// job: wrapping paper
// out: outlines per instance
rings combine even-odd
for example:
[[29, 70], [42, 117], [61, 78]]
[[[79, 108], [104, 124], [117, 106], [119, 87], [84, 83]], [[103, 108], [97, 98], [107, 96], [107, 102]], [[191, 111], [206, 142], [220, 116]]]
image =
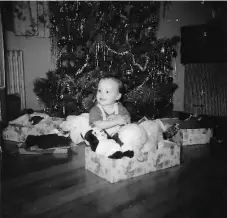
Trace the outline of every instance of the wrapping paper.
[[16, 142], [21, 143], [25, 141], [28, 135], [42, 135], [53, 134], [64, 135], [64, 131], [61, 128], [61, 124], [64, 120], [61, 118], [45, 116], [43, 120], [41, 120], [38, 124], [34, 125], [28, 122], [24, 122], [25, 118], [22, 123], [9, 124], [3, 131], [2, 136], [4, 140], [12, 141]]
[[183, 146], [199, 144], [208, 144], [210, 141], [213, 135], [213, 130], [209, 128], [205, 129], [206, 128], [203, 128], [199, 129], [181, 129], [182, 144]]

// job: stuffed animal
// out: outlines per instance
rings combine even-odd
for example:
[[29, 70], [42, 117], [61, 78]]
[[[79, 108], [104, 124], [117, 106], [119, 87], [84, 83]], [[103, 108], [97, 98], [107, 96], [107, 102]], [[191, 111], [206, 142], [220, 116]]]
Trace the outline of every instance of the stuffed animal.
[[141, 127], [137, 124], [133, 123], [129, 124], [127, 124], [120, 129], [118, 133], [119, 140], [122, 142], [122, 147], [123, 151], [130, 150], [131, 150], [134, 152], [134, 156], [137, 160], [141, 160], [143, 159], [142, 156], [143, 156], [142, 149], [147, 141], [148, 139], [146, 131]]
[[85, 135], [85, 139], [88, 143], [87, 144], [91, 146], [91, 149], [97, 153], [110, 157], [112, 154], [116, 154], [116, 152], [122, 152], [121, 154], [127, 155], [128, 154], [123, 152], [134, 151], [134, 157], [139, 161], [144, 161], [146, 157], [147, 152], [151, 151], [155, 153], [158, 148], [159, 142], [164, 140], [163, 138], [163, 134], [166, 130], [166, 126], [162, 122], [161, 120], [146, 120], [138, 124], [136, 123], [126, 124], [125, 126], [121, 127], [117, 134], [110, 137], [106, 131], [95, 128], [91, 130]]
[[144, 129], [147, 133], [148, 139], [147, 138], [147, 143], [145, 144], [143, 150], [145, 151], [143, 152], [151, 151], [155, 152], [158, 148], [158, 142], [162, 140], [163, 140], [163, 132], [165, 131], [165, 127], [161, 121], [157, 119], [158, 120], [147, 120], [140, 123], [139, 126]]
[[122, 142], [124, 148], [133, 150], [135, 158], [139, 161], [144, 161], [146, 157], [146, 153], [150, 151], [151, 151], [155, 153], [158, 148], [159, 142], [164, 140], [163, 139], [163, 133], [165, 132], [166, 128], [164, 124], [163, 124], [161, 120], [157, 119], [158, 120], [144, 120], [138, 124], [134, 123], [135, 124], [128, 124], [121, 128], [118, 133], [120, 141]]
[[88, 113], [84, 113], [82, 114], [77, 116], [75, 115], [71, 115], [66, 118], [66, 122], [65, 120], [60, 126], [61, 127], [63, 131], [69, 131], [70, 133], [70, 137], [74, 143], [74, 144], [78, 144], [84, 140], [82, 137], [87, 131], [91, 129], [90, 125], [89, 124], [89, 115]]
[[87, 132], [84, 137], [86, 144], [90, 146], [92, 151], [96, 152], [97, 154], [101, 155], [114, 159], [119, 159], [123, 157], [128, 157], [130, 158], [134, 156], [134, 152], [132, 150], [128, 150], [125, 148], [124, 147], [122, 148], [120, 144], [118, 144], [115, 140], [110, 137], [106, 131], [95, 127]]

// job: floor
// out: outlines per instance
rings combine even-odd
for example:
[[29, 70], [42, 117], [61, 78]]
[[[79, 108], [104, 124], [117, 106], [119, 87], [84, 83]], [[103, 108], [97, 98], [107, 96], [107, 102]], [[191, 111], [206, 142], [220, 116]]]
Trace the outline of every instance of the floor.
[[5, 158], [3, 162], [3, 179], [2, 183], [3, 193], [3, 207], [4, 217], [8, 218], [33, 217], [45, 218], [52, 217], [56, 218], [103, 217], [103, 218], [114, 217], [119, 218], [126, 217], [178, 218], [227, 217], [226, 203], [227, 201], [227, 160], [223, 152], [210, 153], [208, 147], [195, 146], [184, 150], [182, 165], [117, 183], [111, 184], [87, 171], [84, 168], [84, 146], [82, 145], [68, 155], [49, 155], [29, 156], [23, 155]]

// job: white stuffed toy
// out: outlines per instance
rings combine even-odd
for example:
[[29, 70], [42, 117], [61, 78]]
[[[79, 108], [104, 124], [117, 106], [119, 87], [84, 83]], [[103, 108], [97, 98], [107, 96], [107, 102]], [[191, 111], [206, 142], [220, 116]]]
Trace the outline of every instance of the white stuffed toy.
[[89, 114], [87, 113], [82, 113], [82, 114], [77, 116], [75, 115], [71, 115], [66, 118], [66, 122], [65, 120], [61, 125], [61, 128], [65, 131], [69, 131], [70, 133], [70, 137], [75, 144], [79, 144], [79, 143], [84, 141], [84, 139], [82, 137], [87, 131], [91, 129], [90, 125], [89, 124]]
[[97, 153], [108, 157], [117, 152], [123, 152], [133, 151], [133, 156], [139, 161], [144, 161], [146, 157], [146, 153], [150, 151], [155, 152], [158, 148], [159, 141], [163, 141], [163, 132], [165, 131], [165, 127], [160, 120], [148, 120], [139, 124], [131, 123], [132, 124], [127, 124], [120, 128], [119, 132], [117, 133], [117, 137], [110, 137], [105, 130], [97, 129], [99, 128], [94, 128], [89, 131], [85, 135], [85, 142], [92, 147], [90, 148]]
[[154, 153], [158, 148], [158, 143], [163, 140], [163, 133], [166, 129], [164, 125], [161, 121], [162, 120], [156, 119], [158, 120], [148, 120], [144, 121], [138, 125], [148, 132], [147, 133], [148, 139], [142, 150], [143, 150], [143, 152], [153, 151]]
[[133, 157], [134, 153], [131, 149], [122, 149], [121, 145], [117, 143], [114, 139], [111, 138], [105, 130], [100, 129], [96, 127], [94, 127], [85, 134], [84, 139], [87, 145], [89, 145], [92, 151], [93, 151], [100, 155], [114, 159], [119, 159], [126, 156], [127, 157]]
[[144, 145], [147, 141], [148, 140], [148, 136], [146, 130], [138, 125], [139, 124], [135, 124], [131, 123], [133, 124], [128, 124], [124, 126], [119, 130], [118, 135], [119, 138], [122, 143], [123, 143], [122, 148], [124, 150], [133, 150], [135, 158], [140, 159], [141, 159], [142, 152], [141, 150], [143, 149]]
[[[98, 154], [108, 157], [114, 153], [118, 151], [120, 151], [120, 145], [117, 143], [112, 139], [108, 139], [108, 137], [107, 133], [103, 130], [96, 127], [91, 130], [92, 137], [93, 135], [93, 139], [91, 139], [91, 135], [90, 134], [90, 139], [87, 138], [87, 136], [85, 136], [87, 145], [90, 145], [92, 149], [93, 150]], [[92, 145], [93, 146], [95, 147], [92, 148]], [[97, 140], [96, 142], [94, 141]], [[89, 139], [89, 143], [88, 141]]]
[[158, 148], [159, 144], [163, 141], [163, 133], [166, 129], [165, 125], [163, 124], [161, 120], [157, 119], [158, 120], [146, 120], [138, 124], [128, 124], [122, 127], [119, 131], [118, 136], [119, 134], [119, 139], [122, 141], [123, 145], [122, 147], [125, 147], [125, 149], [130, 149], [130, 148], [134, 151], [134, 155], [137, 160], [142, 162], [145, 158], [145, 153], [152, 151], [154, 154]]

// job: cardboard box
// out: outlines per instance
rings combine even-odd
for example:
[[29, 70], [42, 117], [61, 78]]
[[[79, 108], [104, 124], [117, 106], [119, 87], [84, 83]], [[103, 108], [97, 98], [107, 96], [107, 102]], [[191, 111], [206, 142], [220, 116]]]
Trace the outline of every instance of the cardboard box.
[[175, 166], [180, 164], [180, 155], [181, 147], [180, 143], [178, 143], [167, 141], [163, 141], [162, 146], [158, 149], [157, 149], [155, 153], [151, 151], [145, 154], [145, 159], [143, 162], [139, 162], [136, 158], [130, 158], [126, 157], [117, 160], [108, 158], [104, 156], [99, 155], [94, 152], [88, 147], [85, 148], [85, 169], [86, 169], [104, 179], [112, 183], [128, 179], [142, 175], [159, 170]]
[[210, 141], [213, 135], [213, 130], [210, 128], [204, 129], [206, 128], [202, 128], [200, 129], [180, 129], [182, 140], [182, 146], [194, 145], [199, 144], [208, 144]]

